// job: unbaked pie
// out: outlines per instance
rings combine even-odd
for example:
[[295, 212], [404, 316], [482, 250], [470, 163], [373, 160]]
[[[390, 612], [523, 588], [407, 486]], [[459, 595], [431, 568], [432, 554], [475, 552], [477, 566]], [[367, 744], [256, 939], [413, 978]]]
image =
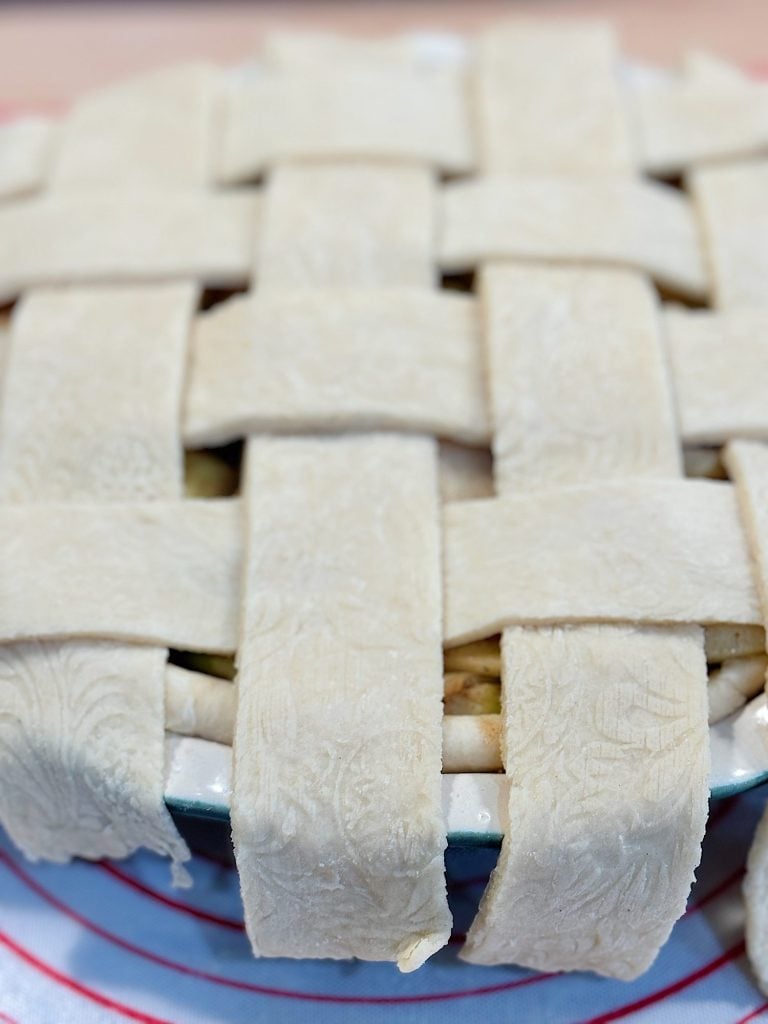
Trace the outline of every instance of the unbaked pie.
[[[257, 955], [391, 960], [411, 971], [447, 942], [451, 925], [444, 878], [440, 771], [506, 770], [503, 850], [461, 953], [468, 960], [633, 978], [648, 967], [684, 909], [706, 827], [709, 719], [726, 716], [765, 685], [768, 562], [768, 88], [701, 54], [672, 75], [622, 63], [611, 30], [600, 24], [514, 21], [464, 46], [277, 36], [253, 65], [233, 71], [189, 64], [85, 97], [62, 121], [18, 120], [0, 130], [0, 298], [14, 305], [5, 329], [0, 444], [0, 822], [29, 858], [123, 857], [143, 846], [170, 857], [181, 885], [189, 853], [163, 803], [163, 728], [233, 744], [232, 830], [250, 940]], [[766, 986], [768, 933], [761, 892], [768, 879], [768, 823], [752, 855], [750, 945]]]

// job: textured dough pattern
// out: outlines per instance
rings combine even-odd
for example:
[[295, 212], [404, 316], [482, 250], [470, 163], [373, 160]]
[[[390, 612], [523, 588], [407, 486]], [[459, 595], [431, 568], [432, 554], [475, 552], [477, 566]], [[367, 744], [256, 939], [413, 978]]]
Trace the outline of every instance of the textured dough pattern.
[[236, 287], [247, 281], [251, 267], [257, 205], [252, 193], [210, 193], [181, 189], [170, 192], [147, 189], [122, 193], [118, 198], [107, 191], [81, 193], [69, 190], [0, 206], [0, 302], [10, 300], [30, 286], [96, 282], [151, 281], [188, 278], [213, 286]]
[[236, 645], [241, 547], [241, 504], [227, 500], [189, 500], [101, 505], [60, 504], [0, 506], [0, 641], [60, 636], [110, 638], [169, 646], [188, 650], [233, 651]]
[[657, 629], [626, 626], [506, 630], [501, 643], [506, 704], [502, 740], [509, 783], [509, 835], [461, 957], [483, 963], [517, 963], [544, 970], [590, 969], [616, 978], [633, 979], [648, 967], [685, 907], [706, 822], [709, 761], [707, 722], [706, 668], [700, 628]]
[[448, 941], [450, 927], [443, 868], [444, 834], [440, 798], [442, 664], [440, 634], [440, 559], [435, 446], [429, 439], [374, 436], [361, 438], [251, 440], [247, 458], [247, 534], [243, 624], [239, 655], [232, 822], [248, 932], [257, 955], [395, 960], [402, 970], [413, 970]]
[[75, 855], [92, 859], [128, 856], [142, 846], [181, 862], [190, 857], [163, 804], [163, 747], [165, 651], [101, 642], [26, 643], [0, 649], [0, 821], [28, 858], [65, 862]]
[[487, 260], [505, 259], [609, 264], [645, 271], [660, 283], [689, 297], [704, 297], [708, 283], [695, 221], [689, 201], [670, 186], [620, 177], [583, 178], [549, 175], [491, 175], [470, 181], [447, 184], [440, 193], [438, 204], [438, 261], [446, 271], [468, 270]]
[[406, 68], [401, 65], [356, 66], [352, 69], [343, 59], [332, 66], [282, 69], [272, 67], [249, 83], [233, 81], [224, 102], [223, 135], [218, 176], [224, 182], [248, 180], [276, 162], [306, 159], [379, 159], [429, 163], [451, 172], [467, 171], [473, 162], [464, 77], [456, 70]]
[[768, 159], [697, 169], [691, 176], [691, 187], [701, 220], [705, 246], [712, 276], [712, 290], [714, 302], [721, 309], [766, 305], [766, 280], [768, 276], [768, 242], [764, 228], [768, 215]]
[[768, 392], [768, 310], [740, 309], [719, 313], [671, 309], [664, 316], [683, 439], [691, 444], [722, 445], [731, 437], [748, 437], [768, 441], [768, 407], [764, 397]]
[[611, 482], [537, 493], [528, 497], [450, 503], [444, 508], [445, 638], [450, 645], [499, 632], [502, 627], [513, 623], [600, 621], [659, 623], [762, 623], [761, 612], [734, 488], [727, 484], [705, 481], [671, 481]]
[[67, 119], [54, 166], [51, 184], [56, 189], [74, 188], [79, 190], [129, 188], [170, 189], [205, 186], [210, 176], [209, 136], [216, 79], [213, 67], [201, 64], [168, 68], [88, 95], [77, 103]]
[[293, 290], [233, 299], [197, 319], [193, 336], [185, 431], [187, 440], [195, 444], [218, 443], [260, 431], [304, 431], [375, 428], [426, 432], [472, 442], [486, 442], [489, 435], [479, 333], [474, 302], [465, 297], [412, 289], [311, 291]]
[[256, 270], [259, 287], [387, 288], [394, 287], [431, 287], [435, 282], [433, 243], [433, 176], [427, 168], [395, 164], [331, 163], [324, 165], [282, 165], [270, 174], [266, 190]]
[[670, 391], [658, 336], [657, 312], [649, 283], [629, 272], [608, 270], [494, 265], [482, 268], [483, 318], [489, 362], [489, 377], [495, 429], [493, 443], [495, 479], [500, 493], [517, 495], [526, 489], [570, 485], [576, 479], [601, 480], [617, 476], [667, 476], [679, 473], [680, 461]]
[[184, 373], [187, 339], [196, 293], [194, 285], [174, 285], [35, 290], [25, 294], [14, 315], [13, 347], [5, 382], [5, 395], [0, 411], [0, 489], [5, 501], [113, 501], [176, 497], [181, 494], [182, 460], [177, 428]]
[[574, 22], [554, 23], [518, 21], [484, 34], [480, 41], [476, 80], [480, 165], [484, 171], [510, 173], [540, 173], [599, 174], [630, 171], [634, 162], [619, 78], [618, 50], [614, 33], [603, 23]]

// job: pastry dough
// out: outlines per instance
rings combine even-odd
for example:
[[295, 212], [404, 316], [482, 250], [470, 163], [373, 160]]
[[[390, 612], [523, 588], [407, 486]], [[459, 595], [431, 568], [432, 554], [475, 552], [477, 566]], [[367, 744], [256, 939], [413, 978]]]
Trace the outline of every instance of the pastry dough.
[[689, 58], [684, 73], [659, 79], [631, 91], [633, 112], [637, 125], [637, 140], [640, 164], [647, 173], [667, 177], [679, 174], [691, 166], [705, 161], [733, 159], [768, 149], [768, 89], [765, 84], [743, 75], [736, 67], [723, 66], [714, 71], [712, 58], [701, 56]]
[[496, 427], [493, 440], [494, 471], [499, 493], [518, 494], [527, 489], [573, 484], [576, 466], [579, 480], [601, 480], [616, 476], [674, 476], [680, 469], [670, 391], [658, 335], [658, 317], [649, 283], [627, 271], [491, 264], [482, 269], [483, 322], [488, 350], [490, 391]]
[[539, 492], [529, 497], [451, 503], [444, 508], [445, 638], [449, 646], [492, 634], [513, 623], [599, 621], [659, 623], [761, 623], [762, 618], [752, 575], [752, 569], [733, 486], [715, 481], [658, 481], [606, 483]]
[[213, 103], [218, 77], [213, 67], [205, 64], [188, 64], [161, 70], [88, 95], [77, 103], [67, 118], [50, 183], [56, 190], [155, 189], [195, 188], [207, 185], [210, 176]]
[[239, 699], [235, 737], [232, 824], [248, 933], [257, 955], [395, 960], [403, 971], [413, 970], [448, 941], [450, 925], [443, 871], [444, 830], [440, 798], [441, 705], [440, 564], [435, 446], [428, 439], [375, 436], [353, 438], [251, 440], [247, 456], [245, 588], [238, 670]]
[[438, 261], [446, 271], [468, 270], [485, 261], [503, 259], [613, 264], [645, 271], [668, 288], [693, 298], [704, 298], [708, 284], [696, 223], [688, 200], [678, 191], [662, 184], [619, 177], [589, 177], [498, 175], [447, 184], [440, 192], [438, 203]]
[[691, 190], [700, 216], [705, 246], [712, 277], [712, 294], [715, 305], [722, 309], [766, 305], [765, 281], [768, 274], [768, 242], [764, 228], [768, 215], [768, 159], [696, 169], [691, 175]]
[[92, 282], [143, 281], [190, 278], [211, 285], [238, 287], [248, 280], [256, 231], [256, 202], [253, 194], [232, 192], [219, 194], [187, 190], [161, 191], [148, 190], [117, 193], [67, 191], [33, 199], [0, 205], [0, 302], [10, 300], [25, 288], [37, 285]]
[[729, 443], [726, 449], [725, 458], [729, 473], [735, 484], [750, 550], [752, 554], [757, 590], [762, 610], [762, 625], [768, 630], [768, 445], [751, 442], [739, 441]]
[[751, 656], [728, 659], [710, 673], [708, 689], [709, 703], [709, 723], [713, 724], [728, 716], [739, 708], [748, 700], [760, 693], [765, 687], [768, 658], [764, 653]]
[[631, 171], [634, 161], [623, 92], [620, 82], [618, 50], [614, 33], [608, 25], [599, 22], [577, 21], [528, 21], [518, 19], [481, 36], [476, 72], [477, 114], [481, 168], [487, 172], [532, 173], [602, 174]]
[[76, 856], [92, 859], [129, 856], [142, 846], [173, 859], [176, 884], [191, 884], [180, 864], [190, 856], [163, 803], [163, 744], [165, 651], [111, 643], [66, 641], [17, 644], [0, 650], [0, 822], [28, 857], [63, 863]]
[[461, 957], [477, 963], [517, 963], [545, 970], [593, 970], [616, 978], [633, 979], [649, 966], [686, 905], [706, 821], [709, 766], [707, 720], [706, 670], [700, 628], [655, 629], [630, 626], [506, 630], [502, 642], [505, 707], [502, 742], [509, 779], [509, 833]]
[[12, 354], [5, 383], [5, 396], [0, 411], [0, 491], [5, 501], [115, 501], [180, 497], [182, 484], [182, 456], [178, 435], [179, 407], [183, 384], [187, 339], [198, 290], [190, 284], [35, 290], [27, 293], [14, 313]]
[[168, 731], [230, 745], [233, 741], [236, 706], [236, 688], [231, 681], [188, 670], [169, 663], [165, 669], [165, 703], [166, 707], [165, 726]]
[[304, 431], [380, 428], [422, 431], [472, 442], [486, 441], [489, 435], [479, 333], [473, 301], [463, 296], [408, 289], [363, 291], [335, 289], [331, 296], [320, 290], [293, 290], [230, 300], [197, 319], [192, 341], [191, 368], [187, 397], [185, 436], [194, 445], [220, 443], [258, 431]]
[[[59, 577], [47, 559], [27, 573], [47, 582], [39, 612], [55, 614], [99, 599], [118, 620], [125, 611], [120, 582], [108, 576], [108, 566], [93, 562], [90, 594], [77, 591], [78, 571], [91, 554], [92, 537], [87, 530], [78, 549], [76, 536], [65, 533], [69, 505], [54, 519], [55, 500], [96, 502], [87, 511], [97, 515], [100, 501], [180, 495], [179, 411], [187, 337], [196, 291], [192, 285], [27, 292], [15, 317], [0, 429], [0, 493], [7, 503], [3, 507], [26, 523], [48, 513], [49, 531], [38, 552], [44, 559], [45, 543], [52, 544], [62, 563]], [[65, 862], [74, 857], [127, 856], [143, 846], [173, 858], [173, 879], [182, 886], [192, 882], [181, 865], [190, 855], [163, 803], [165, 649], [139, 648], [110, 642], [37, 641], [0, 648], [0, 821], [29, 857]], [[25, 576], [14, 576], [14, 556], [4, 558], [3, 596], [12, 604]], [[59, 587], [63, 573], [75, 588], [68, 603]], [[18, 530], [10, 533], [9, 542], [17, 555], [25, 543]]]
[[0, 642], [43, 637], [103, 637], [196, 650], [231, 653], [236, 647], [241, 549], [241, 503], [231, 500], [187, 500], [102, 505], [42, 504], [0, 506]]
[[401, 62], [362, 64], [343, 60], [317, 67], [308, 62], [287, 69], [269, 66], [250, 81], [233, 80], [225, 93], [221, 150], [218, 177], [223, 182], [247, 181], [278, 161], [332, 159], [396, 160], [432, 164], [452, 173], [469, 170], [473, 160], [464, 76], [457, 69], [409, 68]]
[[747, 308], [718, 313], [700, 310], [670, 309], [664, 317], [683, 438], [687, 443], [721, 445], [734, 436], [768, 440], [768, 407], [764, 397], [768, 391], [768, 311]]
[[0, 125], [0, 201], [35, 192], [44, 186], [49, 173], [51, 151], [57, 134], [52, 122], [47, 119], [36, 117], [25, 117]]
[[301, 166], [281, 165], [270, 174], [266, 189], [256, 272], [259, 287], [387, 288], [396, 287], [429, 287], [435, 283], [433, 244], [434, 227], [433, 176], [426, 167], [349, 162]]

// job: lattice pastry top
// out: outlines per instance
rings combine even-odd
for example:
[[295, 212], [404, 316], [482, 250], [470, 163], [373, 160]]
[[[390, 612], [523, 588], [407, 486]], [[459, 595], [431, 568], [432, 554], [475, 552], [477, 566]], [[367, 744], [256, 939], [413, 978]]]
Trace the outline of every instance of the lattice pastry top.
[[[410, 971], [447, 942], [451, 923], [444, 884], [440, 768], [505, 767], [505, 843], [462, 955], [477, 963], [514, 962], [548, 970], [585, 969], [629, 979], [648, 967], [684, 907], [705, 827], [708, 767], [708, 661], [720, 664], [709, 685], [715, 717], [763, 685], [768, 582], [768, 88], [701, 54], [670, 75], [624, 65], [605, 25], [519, 22], [460, 45], [407, 39], [365, 43], [322, 37], [275, 37], [254, 65], [229, 73], [203, 64], [162, 71], [82, 99], [62, 121], [14, 120], [0, 129], [0, 300], [16, 304], [4, 329], [0, 470], [0, 822], [30, 858], [121, 857], [143, 846], [170, 856], [181, 884], [188, 852], [163, 804], [163, 725], [233, 744], [232, 828], [250, 939], [258, 955], [387, 959]], [[168, 664], [167, 650], [238, 656], [236, 685]], [[443, 718], [443, 700], [480, 704], [488, 750], [471, 752], [482, 730]], [[243, 477], [201, 450], [220, 446], [231, 464], [244, 438]], [[768, 928], [756, 913], [750, 943], [758, 957]], [[185, 660], [218, 672], [216, 658]]]

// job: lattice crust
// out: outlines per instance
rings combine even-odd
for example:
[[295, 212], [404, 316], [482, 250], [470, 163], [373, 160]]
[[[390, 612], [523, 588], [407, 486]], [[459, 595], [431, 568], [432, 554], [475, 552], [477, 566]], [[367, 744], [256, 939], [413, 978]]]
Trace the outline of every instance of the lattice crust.
[[476, 92], [479, 163], [483, 171], [495, 173], [548, 174], [562, 172], [575, 175], [631, 172], [634, 163], [633, 144], [625, 111], [625, 99], [620, 81], [617, 44], [613, 32], [605, 25], [587, 22], [564, 25], [519, 20], [500, 30], [492, 30], [481, 37], [477, 66]]
[[678, 175], [691, 164], [757, 154], [768, 149], [768, 87], [763, 83], [751, 80], [737, 69], [699, 56], [688, 60], [681, 76], [659, 76], [641, 83], [633, 92], [633, 115], [636, 120], [640, 163], [647, 172], [663, 176]]
[[51, 178], [51, 186], [57, 189], [96, 190], [123, 188], [173, 190], [206, 186], [211, 176], [209, 152], [214, 100], [219, 78], [211, 65], [187, 65], [157, 72], [86, 97], [76, 104], [67, 120]]
[[440, 562], [435, 450], [432, 442], [419, 438], [374, 437], [351, 439], [267, 439], [250, 442], [247, 464], [246, 564], [235, 752], [233, 827], [249, 935], [256, 951], [270, 955], [397, 960], [401, 970], [413, 970], [448, 940], [450, 925], [443, 874], [444, 831], [440, 802], [441, 699]]
[[[179, 412], [189, 323], [197, 294], [192, 284], [137, 288], [69, 289], [27, 293], [14, 321], [13, 342], [0, 417], [0, 494], [18, 514], [35, 520], [46, 536], [34, 559], [38, 577], [54, 587], [38, 608], [87, 612], [90, 597], [103, 605], [103, 567], [97, 562], [92, 584], [77, 579], [93, 537], [89, 531], [79, 537], [66, 531], [67, 505], [57, 518], [53, 501], [103, 502], [181, 495]], [[126, 856], [143, 845], [174, 858], [174, 876], [181, 885], [189, 881], [180, 864], [190, 856], [162, 802], [165, 650], [106, 643], [62, 641], [8, 645], [0, 650], [0, 677], [3, 683], [0, 750], [0, 777], [3, 781], [0, 821], [30, 857], [65, 861], [73, 857]], [[6, 598], [12, 602], [23, 572], [10, 556], [4, 560]], [[70, 604], [56, 585], [55, 557], [61, 557], [59, 581], [70, 574], [75, 585]], [[113, 615], [119, 617], [124, 593], [118, 576], [114, 581]], [[18, 555], [24, 549], [22, 530], [9, 534]], [[68, 627], [61, 631], [67, 638], [78, 633]], [[48, 562], [45, 543], [53, 547]]]
[[[32, 120], [0, 128], [0, 304], [16, 297], [0, 420], [0, 819], [31, 857], [122, 855], [143, 844], [181, 861], [187, 854], [161, 805], [163, 693], [182, 732], [215, 707], [206, 735], [230, 741], [235, 690], [165, 665], [165, 646], [239, 654], [241, 703], [236, 716], [233, 821], [249, 933], [258, 953], [388, 958], [411, 970], [448, 939], [442, 856], [445, 839], [439, 808], [441, 582], [447, 644], [504, 631], [502, 714], [482, 726], [490, 741], [475, 763], [497, 767], [499, 731], [511, 787], [505, 848], [464, 955], [479, 962], [515, 959], [547, 969], [579, 967], [628, 978], [647, 966], [681, 909], [698, 852], [706, 787], [706, 686], [702, 623], [725, 703], [756, 687], [765, 658], [768, 448], [738, 441], [726, 457], [736, 484], [678, 480], [681, 443], [716, 445], [747, 435], [768, 440], [763, 323], [768, 256], [767, 161], [704, 165], [768, 148], [767, 88], [700, 54], [675, 76], [624, 66], [604, 25], [513, 23], [464, 46], [400, 40], [362, 43], [317, 36], [271, 40], [258, 63], [235, 74], [199, 65], [156, 73], [85, 98], [61, 124]], [[209, 444], [255, 434], [390, 430], [392, 436], [248, 439], [245, 501], [180, 498], [181, 432], [189, 443]], [[718, 311], [658, 310], [646, 274], [668, 294], [718, 305]], [[251, 289], [206, 313], [191, 313], [201, 286]], [[685, 174], [684, 191], [634, 173]], [[764, 928], [752, 907], [749, 943], [759, 953]], [[751, 862], [749, 894], [759, 898], [760, 849]], [[438, 283], [474, 290], [479, 296], [439, 294]]]
[[[501, 645], [503, 760], [511, 780], [506, 834], [500, 859], [468, 935], [463, 957], [482, 963], [514, 961], [548, 970], [585, 969], [632, 979], [650, 965], [685, 905], [706, 824], [708, 761], [706, 669], [702, 631], [641, 629], [635, 609], [625, 617], [631, 625], [504, 629]], [[551, 497], [546, 488], [567, 487], [587, 476], [600, 482], [630, 477], [635, 488], [643, 477], [675, 476], [681, 471], [674, 418], [654, 298], [645, 281], [632, 274], [592, 270], [488, 267], [482, 277], [495, 428], [494, 455], [497, 488], [503, 495], [537, 491], [540, 505]], [[608, 527], [608, 536], [622, 536], [625, 524], [620, 514]], [[643, 585], [621, 591], [640, 607]], [[600, 587], [599, 553], [590, 565], [591, 580]], [[542, 872], [552, 879], [547, 888], [534, 884]], [[653, 875], [647, 862], [664, 850]], [[622, 565], [621, 585], [630, 584], [630, 575]]]
[[432, 164], [450, 173], [470, 170], [473, 160], [464, 76], [458, 70], [407, 68], [396, 63], [374, 66], [354, 65], [355, 88], [350, 88], [350, 68], [343, 60], [330, 67], [272, 68], [248, 82], [233, 80], [224, 99], [223, 136], [217, 177], [225, 183], [249, 180], [280, 161], [328, 158], [332, 159], [399, 160]]
[[259, 288], [287, 288], [308, 287], [336, 288], [431, 287], [435, 282], [433, 243], [434, 230], [433, 175], [425, 168], [402, 165], [337, 163], [306, 166], [285, 166], [277, 168], [270, 176], [266, 191], [256, 265]]
[[645, 271], [664, 286], [695, 299], [705, 296], [707, 281], [696, 224], [690, 202], [677, 191], [662, 184], [618, 177], [510, 176], [496, 175], [448, 184], [440, 193], [438, 259], [444, 270], [455, 271], [470, 269], [485, 261], [503, 259], [552, 261], [570, 263], [609, 263]]
[[680, 417], [680, 430], [686, 442], [709, 445], [722, 445], [731, 437], [747, 437], [768, 441], [768, 403], [764, 400], [768, 390], [768, 310], [741, 308], [722, 313], [669, 309], [665, 315], [665, 325]]
[[608, 479], [616, 475], [658, 477], [680, 473], [680, 460], [671, 399], [659, 336], [657, 312], [649, 283], [630, 272], [590, 269], [494, 266], [483, 268], [481, 283], [495, 433], [493, 447], [496, 483], [500, 493], [513, 494], [536, 487], [556, 487], [590, 479]]
[[630, 481], [549, 490], [526, 497], [452, 503], [445, 508], [445, 640], [452, 645], [498, 632], [507, 623], [599, 621], [675, 623], [762, 623], [760, 608], [752, 579], [752, 565], [733, 487], [710, 481]]
[[320, 430], [382, 428], [423, 431], [474, 443], [487, 442], [490, 436], [481, 357], [481, 340], [473, 302], [467, 297], [413, 289], [380, 290], [291, 290], [234, 299], [198, 319], [194, 331], [184, 436], [193, 444], [221, 443], [253, 432], [283, 430], [310, 432]]
[[37, 290], [26, 294], [15, 313], [13, 333], [13, 351], [5, 384], [5, 396], [0, 412], [0, 491], [8, 502], [113, 501], [179, 497], [182, 491], [182, 462], [178, 426], [189, 325], [197, 295], [192, 284]]
[[0, 301], [14, 299], [23, 289], [39, 285], [95, 282], [142, 281], [189, 278], [211, 286], [237, 287], [248, 281], [256, 232], [256, 201], [252, 193], [208, 193], [183, 189], [167, 191], [145, 189], [120, 193], [61, 191], [45, 197], [0, 206]]
[[768, 273], [768, 243], [764, 228], [768, 213], [768, 161], [761, 160], [696, 170], [691, 179], [692, 190], [699, 210], [712, 277], [713, 302], [720, 308], [762, 306], [766, 304], [765, 280]]
[[41, 504], [0, 506], [0, 560], [4, 568], [0, 589], [0, 642], [38, 637], [100, 637], [159, 644], [187, 650], [234, 651], [237, 638], [238, 595], [242, 546], [239, 502], [190, 500], [124, 503], [107, 505]]
[[674, 629], [593, 626], [569, 628], [506, 630], [502, 642], [502, 673], [508, 693], [503, 738], [508, 773], [512, 778], [509, 801], [510, 832], [461, 956], [479, 963], [520, 963], [546, 970], [588, 970], [630, 980], [649, 967], [686, 904], [706, 820], [708, 759], [706, 672], [701, 631], [691, 626]]
[[0, 125], [0, 199], [6, 199], [34, 192], [42, 188], [48, 176], [51, 152], [54, 146], [55, 130], [50, 120], [34, 117], [28, 117]]

